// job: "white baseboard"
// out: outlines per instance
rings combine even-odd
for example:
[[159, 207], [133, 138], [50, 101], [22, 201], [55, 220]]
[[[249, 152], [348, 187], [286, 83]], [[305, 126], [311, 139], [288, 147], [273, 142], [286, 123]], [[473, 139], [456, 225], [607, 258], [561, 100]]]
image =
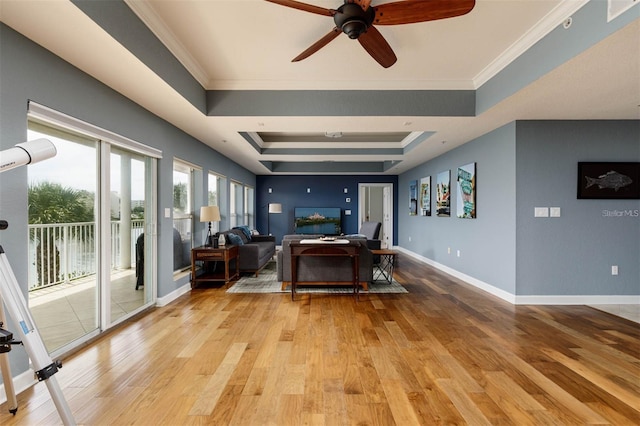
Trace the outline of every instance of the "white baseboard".
[[515, 296], [508, 292], [470, 276], [444, 265], [405, 249], [401, 247], [393, 247], [396, 249], [424, 263], [478, 288], [504, 300], [515, 305]]
[[[13, 382], [14, 388], [16, 395], [20, 394], [20, 393], [34, 385], [37, 381], [35, 374], [33, 370], [30, 369], [17, 376], [13, 377]], [[0, 385], [0, 404], [4, 404], [7, 400], [5, 388], [4, 383]]]
[[187, 293], [191, 290], [191, 286], [189, 282], [185, 284], [167, 295], [160, 298], [157, 298], [156, 303], [156, 307], [162, 307], [167, 305], [181, 296]]
[[640, 304], [640, 295], [519, 295], [515, 295], [444, 265], [422, 256], [401, 247], [396, 246], [395, 249], [404, 253], [422, 262], [478, 288], [515, 305], [588, 305], [611, 304], [620, 304], [633, 305]]
[[516, 304], [521, 305], [636, 305], [640, 304], [640, 295], [561, 295], [535, 296], [527, 295], [525, 296], [516, 296]]

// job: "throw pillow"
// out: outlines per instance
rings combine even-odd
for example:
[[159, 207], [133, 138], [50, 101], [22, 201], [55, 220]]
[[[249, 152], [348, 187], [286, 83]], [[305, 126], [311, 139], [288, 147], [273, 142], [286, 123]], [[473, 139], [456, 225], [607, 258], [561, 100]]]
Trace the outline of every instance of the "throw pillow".
[[240, 236], [237, 235], [233, 233], [229, 233], [228, 232], [227, 237], [229, 241], [232, 245], [242, 245], [244, 244]]
[[362, 234], [348, 234], [350, 235], [345, 235], [342, 237], [347, 238], [366, 238], [366, 236]]
[[246, 237], [248, 241], [251, 241], [252, 234], [250, 229], [249, 226], [243, 225], [244, 226], [239, 226], [232, 228], [235, 229], [239, 229], [243, 232]]

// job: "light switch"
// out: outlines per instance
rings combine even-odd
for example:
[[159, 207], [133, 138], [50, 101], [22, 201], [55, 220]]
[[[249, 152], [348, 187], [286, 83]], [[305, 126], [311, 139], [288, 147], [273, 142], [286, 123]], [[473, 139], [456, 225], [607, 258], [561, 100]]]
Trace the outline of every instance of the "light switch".
[[549, 208], [547, 207], [535, 207], [534, 212], [534, 217], [549, 217]]
[[171, 216], [171, 209], [169, 208], [165, 208], [164, 214], [165, 218], [170, 218]]
[[345, 214], [346, 216], [351, 215], [351, 210], [345, 210]]
[[550, 207], [550, 216], [553, 217], [561, 217], [561, 208], [559, 207]]

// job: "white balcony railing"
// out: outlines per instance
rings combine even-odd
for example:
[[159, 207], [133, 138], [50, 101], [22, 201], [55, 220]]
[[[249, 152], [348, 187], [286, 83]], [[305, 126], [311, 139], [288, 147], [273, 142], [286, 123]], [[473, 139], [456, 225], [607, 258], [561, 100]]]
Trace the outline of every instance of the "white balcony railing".
[[[70, 282], [71, 280], [95, 274], [97, 268], [95, 232], [95, 223], [82, 223], [29, 225], [29, 262], [28, 279], [29, 291], [58, 284]], [[135, 245], [137, 237], [144, 231], [144, 220], [131, 220], [131, 241], [121, 241], [120, 231], [121, 221], [111, 221], [111, 269], [128, 269], [135, 265]], [[122, 244], [129, 244], [130, 260], [121, 261], [121, 254]]]

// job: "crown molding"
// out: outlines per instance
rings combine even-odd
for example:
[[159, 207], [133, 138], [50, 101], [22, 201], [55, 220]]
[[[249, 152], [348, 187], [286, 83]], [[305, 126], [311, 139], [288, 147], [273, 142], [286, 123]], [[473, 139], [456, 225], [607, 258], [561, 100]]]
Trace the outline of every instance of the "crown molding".
[[201, 86], [205, 87], [209, 81], [209, 76], [194, 58], [190, 54], [183, 44], [178, 41], [178, 39], [161, 18], [153, 10], [146, 1], [124, 0], [127, 5], [147, 27], [165, 46], [173, 55], [189, 72], [198, 81]]
[[521, 37], [479, 73], [473, 80], [475, 89], [480, 87], [496, 75], [548, 34], [578, 10], [588, 3], [589, 0], [564, 0], [543, 18], [528, 32]]

